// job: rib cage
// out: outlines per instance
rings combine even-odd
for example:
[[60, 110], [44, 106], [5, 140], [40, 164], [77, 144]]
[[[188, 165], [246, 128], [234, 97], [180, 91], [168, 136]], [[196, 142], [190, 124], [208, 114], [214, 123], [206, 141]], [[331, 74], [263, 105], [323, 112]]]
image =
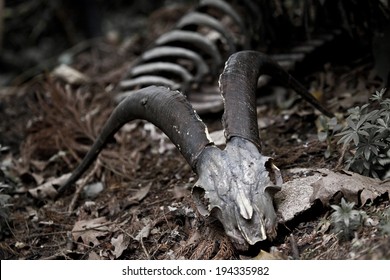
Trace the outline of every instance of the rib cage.
[[[152, 85], [160, 85], [179, 90], [186, 94], [191, 88], [195, 87], [208, 80], [217, 78], [225, 61], [231, 54], [239, 50], [247, 49], [249, 45], [249, 32], [255, 26], [253, 17], [256, 13], [257, 6], [251, 0], [239, 1], [235, 4], [220, 0], [201, 0], [196, 8], [183, 16], [177, 23], [174, 29], [160, 36], [153, 44], [151, 48], [145, 51], [131, 68], [119, 86], [122, 92], [116, 96], [116, 100], [120, 101], [136, 90]], [[237, 10], [251, 11], [248, 17], [243, 17], [238, 14]]]
[[[157, 38], [151, 47], [145, 51], [128, 71], [125, 77], [119, 84], [120, 92], [115, 98], [118, 102], [136, 90], [152, 85], [162, 85], [174, 90], [179, 90], [185, 94], [192, 93], [199, 87], [210, 82], [216, 81], [225, 61], [232, 53], [250, 48], [253, 43], [258, 43], [258, 34], [264, 32], [264, 14], [267, 10], [261, 11], [259, 1], [250, 0], [240, 1], [209, 0], [201, 0], [196, 8], [186, 14], [178, 21], [173, 29]], [[292, 47], [286, 52], [269, 55], [287, 71], [293, 70], [296, 64], [301, 62], [319, 47], [332, 40], [341, 32], [334, 31], [333, 33], [314, 37], [307, 41]], [[196, 103], [196, 97], [191, 100], [198, 113], [208, 112], [221, 110], [223, 106], [221, 98], [216, 90], [216, 94], [201, 97], [202, 100], [208, 100], [199, 107]]]

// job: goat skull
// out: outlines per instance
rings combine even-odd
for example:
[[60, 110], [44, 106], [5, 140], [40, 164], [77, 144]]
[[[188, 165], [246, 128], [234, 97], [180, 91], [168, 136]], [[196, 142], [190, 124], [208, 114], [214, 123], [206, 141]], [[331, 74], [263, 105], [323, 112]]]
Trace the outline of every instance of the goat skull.
[[272, 201], [273, 193], [279, 189], [271, 182], [267, 168], [269, 158], [262, 155], [257, 121], [255, 92], [259, 75], [267, 74], [277, 78], [295, 90], [323, 113], [330, 115], [303, 87], [277, 64], [261, 53], [253, 51], [243, 51], [232, 55], [227, 62], [219, 81], [221, 93], [224, 98], [225, 111], [222, 119], [228, 146], [223, 150], [218, 149], [208, 137], [207, 128], [196, 113], [184, 95], [166, 88], [151, 86], [135, 92], [123, 100], [113, 112], [90, 150], [65, 184], [58, 189], [59, 194], [76, 181], [97, 157], [109, 138], [117, 132], [125, 123], [137, 119], [145, 119], [157, 126], [170, 138], [199, 177], [193, 189], [194, 196], [199, 212], [203, 215], [213, 215], [220, 220], [228, 234], [237, 248], [243, 248], [276, 235], [276, 215]]
[[202, 154], [197, 165], [197, 173], [199, 178], [193, 189], [193, 196], [199, 212], [206, 217], [211, 214], [222, 221], [225, 231], [237, 248], [245, 248], [248, 243], [252, 245], [259, 241], [266, 240], [267, 236], [272, 239], [276, 236], [276, 215], [272, 201], [272, 196], [280, 188], [272, 185], [267, 168], [270, 158], [260, 154], [256, 146], [247, 140], [234, 136], [223, 151], [216, 147], [207, 147]]

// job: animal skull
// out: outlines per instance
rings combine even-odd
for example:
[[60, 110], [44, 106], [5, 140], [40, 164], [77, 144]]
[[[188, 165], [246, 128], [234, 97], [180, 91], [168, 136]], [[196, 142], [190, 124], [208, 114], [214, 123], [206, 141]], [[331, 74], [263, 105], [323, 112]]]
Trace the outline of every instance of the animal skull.
[[[65, 184], [58, 189], [59, 195], [78, 179], [96, 158], [107, 142], [125, 123], [137, 119], [145, 119], [157, 126], [170, 138], [199, 177], [193, 189], [194, 198], [201, 215], [213, 215], [219, 220], [237, 248], [245, 248], [267, 238], [272, 239], [276, 234], [276, 215], [272, 201], [273, 195], [279, 188], [272, 183], [266, 167], [272, 167], [270, 159], [260, 153], [261, 147], [257, 123], [256, 102], [256, 90], [258, 78], [263, 74], [271, 75], [291, 87], [323, 113], [329, 116], [332, 115], [318, 103], [298, 82], [267, 56], [255, 51], [243, 51], [232, 55], [227, 62], [219, 81], [221, 93], [224, 99], [225, 110], [223, 120], [227, 145], [223, 151], [217, 148], [208, 137], [207, 128], [196, 113], [184, 95], [176, 91], [172, 91], [164, 87], [151, 86], [137, 91], [125, 98], [115, 109], [88, 153]], [[280, 175], [274, 167], [276, 185], [281, 183]]]
[[269, 237], [273, 239], [276, 235], [276, 215], [272, 201], [273, 194], [280, 189], [271, 182], [267, 168], [270, 164], [270, 158], [260, 154], [256, 146], [247, 140], [234, 136], [227, 144], [226, 148], [222, 150], [214, 146], [206, 148], [198, 161], [197, 168], [198, 180], [193, 187], [193, 196], [199, 212], [206, 217], [211, 213], [221, 221], [227, 234], [238, 248], [246, 247], [247, 243], [252, 245]]

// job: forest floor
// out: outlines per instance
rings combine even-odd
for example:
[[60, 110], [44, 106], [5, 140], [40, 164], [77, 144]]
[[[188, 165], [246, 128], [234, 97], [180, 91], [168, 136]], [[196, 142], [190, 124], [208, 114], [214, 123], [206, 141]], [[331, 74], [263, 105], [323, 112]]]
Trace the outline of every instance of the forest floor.
[[[247, 251], [237, 251], [216, 220], [202, 217], [197, 211], [191, 196], [191, 189], [197, 178], [184, 159], [165, 135], [146, 121], [133, 121], [119, 131], [72, 191], [54, 200], [55, 189], [74, 169], [90, 147], [115, 105], [112, 98], [122, 74], [147, 43], [135, 35], [128, 42], [120, 43], [104, 40], [87, 43], [87, 47], [73, 55], [71, 67], [84, 75], [79, 81], [72, 84], [54, 71], [36, 76], [27, 82], [0, 89], [0, 259], [253, 259], [390, 259], [390, 205], [388, 191], [364, 205], [354, 205], [364, 216], [361, 225], [344, 237], [336, 230], [330, 214], [335, 212], [329, 205], [340, 205], [341, 193], [332, 193], [328, 206], [314, 200], [310, 207], [286, 223], [280, 222], [276, 240], [257, 243]], [[326, 158], [327, 143], [318, 140], [320, 114], [299, 100], [283, 109], [283, 101], [277, 103], [276, 96], [286, 99], [295, 95], [276, 86], [259, 89], [258, 114], [263, 153], [273, 158], [275, 165], [280, 168], [285, 181], [293, 181], [290, 170], [297, 168], [336, 170], [342, 152], [336, 138], [331, 139], [332, 153]], [[360, 61], [351, 61], [348, 66], [329, 63], [319, 67], [316, 72], [301, 74], [300, 79], [308, 87], [314, 84], [322, 102], [343, 120], [349, 108], [364, 104], [381, 85], [374, 77], [371, 59], [367, 58]], [[219, 112], [201, 116], [212, 132], [222, 129]], [[263, 92], [271, 92], [263, 98]]]

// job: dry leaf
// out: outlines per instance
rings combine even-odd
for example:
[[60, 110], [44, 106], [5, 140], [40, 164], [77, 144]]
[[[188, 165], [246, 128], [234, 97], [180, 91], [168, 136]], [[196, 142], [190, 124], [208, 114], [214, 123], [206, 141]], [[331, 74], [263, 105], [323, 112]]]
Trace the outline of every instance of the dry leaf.
[[328, 205], [331, 198], [339, 191], [343, 194], [347, 201], [352, 201], [358, 204], [364, 205], [368, 200], [372, 201], [383, 194], [390, 193], [390, 180], [386, 180], [382, 181], [378, 179], [371, 178], [355, 173], [348, 171], [335, 172], [325, 169], [318, 170], [325, 175], [319, 180], [312, 184], [313, 188], [313, 194], [311, 197], [311, 202], [319, 198], [324, 205]]
[[113, 238], [111, 239], [111, 243], [114, 247], [114, 254], [116, 258], [119, 258], [122, 254], [124, 250], [126, 250], [130, 242], [129, 238], [127, 238], [123, 235], [125, 234], [120, 234], [117, 238]]
[[42, 171], [46, 168], [48, 163], [44, 161], [36, 160], [31, 160], [30, 162], [37, 170]]
[[87, 83], [91, 80], [88, 77], [75, 69], [65, 64], [61, 64], [61, 65], [54, 69], [52, 73], [52, 75], [57, 77], [61, 79], [70, 84], [78, 85]]
[[152, 182], [150, 183], [144, 187], [143, 187], [136, 192], [133, 196], [126, 199], [127, 201], [126, 205], [128, 206], [129, 205], [136, 204], [143, 200], [149, 192], [152, 185]]
[[315, 200], [319, 199], [323, 205], [328, 205], [330, 201], [336, 193], [341, 192], [348, 201], [352, 201], [358, 204], [359, 202], [363, 205], [369, 200], [373, 201], [377, 197], [385, 193], [390, 194], [390, 180], [383, 181], [367, 177], [348, 171], [336, 172], [326, 169], [290, 169], [290, 173], [296, 174], [297, 179], [286, 182], [282, 186], [282, 190], [275, 195], [275, 202], [278, 214], [281, 218], [281, 222], [285, 222], [292, 219], [297, 215], [310, 208]]
[[100, 260], [102, 259], [96, 252], [92, 251], [91, 251], [88, 256], [88, 260]]
[[55, 198], [57, 194], [57, 190], [54, 187], [54, 185], [59, 185], [57, 186], [64, 184], [71, 174], [67, 173], [57, 178], [50, 178], [48, 181], [41, 185], [33, 189], [29, 190], [29, 192], [34, 198], [38, 198], [41, 199], [49, 197], [50, 198]]
[[139, 232], [135, 238], [134, 236], [134, 240], [139, 241], [137, 242], [141, 242], [141, 239], [146, 238], [149, 236], [151, 229], [151, 225], [150, 223], [146, 225], [139, 231]]
[[42, 175], [35, 173], [31, 173], [31, 175], [34, 179], [38, 186], [39, 185], [40, 185], [44, 183], [45, 179]]
[[85, 245], [90, 245], [91, 243], [95, 246], [99, 245], [101, 242], [96, 238], [107, 235], [109, 232], [109, 228], [105, 224], [107, 221], [105, 217], [100, 217], [95, 219], [89, 220], [83, 220], [76, 222], [72, 230], [72, 236], [76, 242], [80, 237]]

